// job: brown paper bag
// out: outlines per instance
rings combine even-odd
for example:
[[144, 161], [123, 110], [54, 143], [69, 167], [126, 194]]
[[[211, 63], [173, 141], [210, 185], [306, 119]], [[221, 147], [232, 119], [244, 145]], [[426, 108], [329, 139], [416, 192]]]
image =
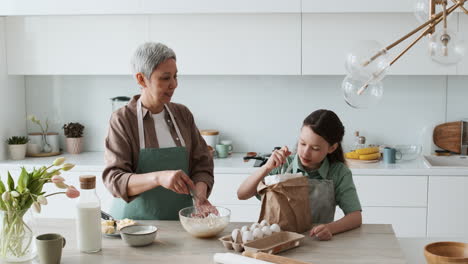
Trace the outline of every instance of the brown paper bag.
[[282, 230], [301, 233], [310, 230], [312, 223], [309, 202], [309, 187], [307, 177], [300, 177], [291, 179], [269, 186], [267, 186], [261, 181], [257, 187], [257, 191], [262, 196], [262, 204], [259, 222], [264, 219], [271, 224], [276, 223], [280, 226]]

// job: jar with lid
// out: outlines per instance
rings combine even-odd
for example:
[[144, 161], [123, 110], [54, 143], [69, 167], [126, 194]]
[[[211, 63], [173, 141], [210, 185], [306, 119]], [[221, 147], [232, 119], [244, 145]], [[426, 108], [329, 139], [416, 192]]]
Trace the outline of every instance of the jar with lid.
[[365, 142], [366, 142], [366, 138], [364, 136], [360, 136], [359, 131], [356, 131], [355, 134], [355, 139], [354, 150], [359, 149], [361, 149], [366, 147]]
[[77, 241], [78, 248], [81, 252], [90, 253], [100, 252], [102, 244], [100, 217], [101, 208], [100, 201], [96, 193], [95, 187], [96, 185], [96, 176], [92, 175], [83, 175], [79, 177], [81, 193], [77, 205], [77, 219], [76, 223], [77, 231]]
[[216, 144], [218, 144], [219, 135], [219, 131], [212, 129], [206, 129], [204, 130], [200, 130], [200, 132], [206, 143], [206, 144], [210, 146], [214, 149], [216, 148]]

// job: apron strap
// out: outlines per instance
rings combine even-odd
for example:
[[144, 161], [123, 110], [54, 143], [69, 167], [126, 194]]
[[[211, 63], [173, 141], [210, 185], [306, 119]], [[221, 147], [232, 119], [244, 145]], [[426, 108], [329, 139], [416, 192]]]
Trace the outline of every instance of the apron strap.
[[185, 147], [186, 145], [185, 146], [185, 141], [182, 136], [178, 126], [172, 113], [167, 105], [165, 105], [166, 110], [167, 110], [174, 125], [175, 126], [176, 132], [180, 141], [182, 146]]
[[[140, 148], [140, 150], [145, 148], [144, 128], [143, 124], [142, 109], [141, 98], [139, 98], [137, 102], [137, 111], [138, 129]], [[178, 126], [172, 113], [167, 105], [164, 105], [165, 109], [167, 110], [172, 121], [175, 127], [177, 135], [180, 141], [182, 146], [185, 147], [185, 141], [182, 136]]]

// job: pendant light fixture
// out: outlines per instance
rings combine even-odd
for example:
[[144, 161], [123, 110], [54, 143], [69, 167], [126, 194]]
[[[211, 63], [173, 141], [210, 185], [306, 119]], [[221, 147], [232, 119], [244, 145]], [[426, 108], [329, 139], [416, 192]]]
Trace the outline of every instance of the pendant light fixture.
[[[468, 0], [451, 0], [454, 4], [448, 8], [448, 0], [417, 0], [415, 6], [415, 15], [418, 20], [422, 20], [425, 15], [428, 19], [415, 29], [389, 45], [384, 47], [376, 41], [363, 41], [350, 50], [346, 58], [345, 66], [348, 74], [342, 82], [342, 86], [344, 98], [347, 104], [354, 108], [367, 108], [376, 105], [381, 99], [383, 95], [383, 86], [382, 81], [390, 67], [420, 40], [426, 36], [429, 36], [429, 55], [433, 61], [446, 65], [452, 65], [460, 62], [466, 52], [465, 44], [456, 33], [448, 28], [447, 17], [456, 10], [460, 9], [466, 14], [468, 14], [468, 10], [463, 6]], [[421, 33], [394, 58], [390, 58], [388, 51], [419, 32]], [[441, 27], [435, 28], [442, 21]]]

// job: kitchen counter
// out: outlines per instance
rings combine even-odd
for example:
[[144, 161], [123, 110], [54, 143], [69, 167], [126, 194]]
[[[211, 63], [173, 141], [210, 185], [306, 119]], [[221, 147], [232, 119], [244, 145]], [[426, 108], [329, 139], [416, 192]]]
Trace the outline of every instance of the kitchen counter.
[[[422, 157], [411, 161], [402, 161], [395, 164], [384, 164], [383, 162], [371, 163], [361, 163], [351, 162], [348, 164], [354, 175], [441, 175], [464, 176], [468, 176], [468, 168], [459, 169], [447, 168], [428, 168], [424, 162]], [[243, 162], [244, 153], [234, 153], [232, 156], [224, 159], [214, 159], [215, 166], [214, 170], [215, 174], [249, 174], [256, 170], [253, 166], [254, 160]], [[78, 172], [102, 171], [104, 168], [104, 152], [86, 152], [78, 155], [65, 154], [59, 155], [66, 158], [68, 162], [77, 164], [73, 171]], [[53, 157], [39, 158], [28, 158], [19, 161], [11, 160], [0, 161], [0, 170], [18, 170], [20, 166], [33, 167], [39, 167], [47, 164], [51, 164], [58, 156]]]
[[[191, 237], [182, 227], [178, 221], [138, 221], [155, 225], [159, 228], [156, 241], [150, 246], [136, 248], [127, 246], [120, 238], [111, 238], [103, 237], [103, 250], [95, 254], [88, 254], [80, 253], [76, 248], [76, 238], [74, 221], [69, 219], [39, 219], [37, 223], [38, 234], [47, 233], [60, 233], [68, 240], [62, 256], [62, 264], [86, 263], [90, 264], [109, 263], [183, 263], [200, 264], [213, 263], [213, 253], [235, 252], [225, 249], [217, 239], [199, 239]], [[310, 237], [306, 237], [300, 247], [278, 254], [280, 255], [316, 264], [339, 263], [371, 263], [375, 264], [382, 263], [406, 263], [398, 242], [393, 232], [391, 225], [365, 225], [360, 228], [334, 236], [331, 241], [318, 241]], [[231, 223], [221, 235], [230, 234], [233, 228], [238, 228], [248, 223]]]

